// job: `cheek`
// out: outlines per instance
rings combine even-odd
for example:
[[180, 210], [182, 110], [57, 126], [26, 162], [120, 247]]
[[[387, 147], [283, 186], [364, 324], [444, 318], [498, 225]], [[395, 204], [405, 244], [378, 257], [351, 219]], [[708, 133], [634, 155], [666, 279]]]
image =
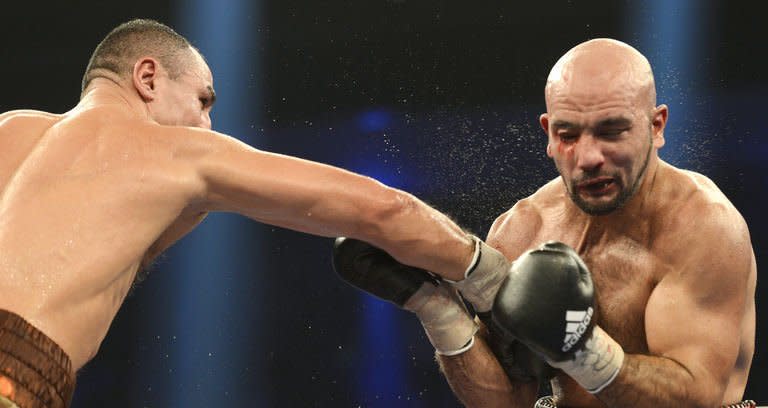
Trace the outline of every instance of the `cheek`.
[[200, 115], [200, 107], [198, 102], [195, 99], [193, 102], [185, 101], [184, 104], [184, 116], [189, 119], [199, 117]]
[[550, 149], [553, 159], [557, 162], [561, 163], [571, 161], [574, 159], [574, 144], [558, 143], [554, 143], [553, 147]]
[[605, 156], [616, 170], [623, 169], [623, 171], [628, 177], [635, 173], [644, 160], [644, 154], [640, 153], [640, 148], [636, 146], [631, 147], [627, 146], [623, 148], [616, 146], [616, 147], [605, 151]]

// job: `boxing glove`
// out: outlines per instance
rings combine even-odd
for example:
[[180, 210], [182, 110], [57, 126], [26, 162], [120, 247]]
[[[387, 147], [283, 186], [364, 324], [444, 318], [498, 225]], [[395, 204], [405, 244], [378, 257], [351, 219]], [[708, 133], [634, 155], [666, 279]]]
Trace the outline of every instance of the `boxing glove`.
[[334, 245], [333, 258], [334, 268], [343, 280], [355, 287], [416, 314], [422, 325], [431, 343], [439, 354], [448, 355], [460, 354], [472, 346], [477, 327], [454, 288], [440, 281], [437, 277], [421, 269], [401, 264], [384, 251], [365, 242], [347, 238], [337, 238]]
[[611, 383], [618, 373], [623, 363], [624, 353], [618, 344], [596, 325], [594, 287], [588, 268], [573, 249], [559, 242], [549, 242], [536, 249], [525, 253], [515, 261], [506, 279], [501, 285], [493, 305], [491, 316], [495, 324], [545, 358], [549, 364], [564, 371], [591, 393], [597, 393]]
[[553, 368], [537, 354], [532, 351], [518, 340], [508, 334], [492, 320], [490, 311], [478, 314], [479, 319], [487, 326], [488, 335], [486, 340], [491, 350], [510, 380], [523, 383], [536, 382], [540, 384], [547, 382], [554, 376], [555, 372]]

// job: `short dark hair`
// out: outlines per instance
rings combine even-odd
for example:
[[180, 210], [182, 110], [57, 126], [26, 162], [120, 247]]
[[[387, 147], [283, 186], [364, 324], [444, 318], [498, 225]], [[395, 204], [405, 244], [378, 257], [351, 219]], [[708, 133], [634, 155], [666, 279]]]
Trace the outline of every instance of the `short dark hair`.
[[177, 78], [181, 73], [180, 55], [192, 47], [188, 40], [166, 25], [154, 20], [146, 19], [134, 19], [116, 27], [103, 39], [93, 52], [82, 80], [81, 91], [84, 91], [92, 80], [99, 77], [104, 77], [104, 71], [111, 72], [122, 78], [130, 77], [136, 59], [146, 55], [157, 59], [168, 71], [172, 79]]

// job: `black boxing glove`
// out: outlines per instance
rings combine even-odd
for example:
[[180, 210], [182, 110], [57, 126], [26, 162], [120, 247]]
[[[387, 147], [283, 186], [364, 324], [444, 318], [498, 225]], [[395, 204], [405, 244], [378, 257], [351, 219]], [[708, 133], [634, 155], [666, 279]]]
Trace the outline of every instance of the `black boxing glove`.
[[527, 346], [508, 334], [492, 320], [490, 311], [485, 313], [478, 313], [478, 317], [486, 326], [488, 331], [487, 342], [491, 350], [510, 380], [523, 383], [536, 382], [540, 384], [548, 381], [554, 376], [555, 370], [537, 354], [531, 351]]
[[343, 280], [355, 287], [416, 314], [423, 326], [430, 341], [439, 354], [448, 355], [460, 354], [472, 346], [477, 327], [454, 288], [447, 284], [441, 283], [438, 278], [424, 270], [401, 264], [384, 251], [365, 242], [348, 238], [337, 238], [334, 245], [333, 258], [334, 268]]
[[549, 242], [536, 249], [525, 253], [515, 261], [506, 280], [502, 284], [493, 305], [492, 320], [511, 335], [545, 358], [550, 365], [560, 368], [590, 392], [597, 393], [610, 384], [618, 374], [623, 363], [624, 353], [621, 347], [595, 323], [595, 311], [594, 288], [588, 268], [573, 249], [559, 242]]

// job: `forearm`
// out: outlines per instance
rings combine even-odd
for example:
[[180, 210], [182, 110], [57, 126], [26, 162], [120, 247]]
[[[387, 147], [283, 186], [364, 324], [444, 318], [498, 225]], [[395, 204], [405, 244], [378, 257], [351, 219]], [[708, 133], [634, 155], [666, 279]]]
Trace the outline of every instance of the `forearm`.
[[[376, 207], [361, 216], [365, 221], [358, 238], [372, 243], [389, 253], [400, 262], [425, 269], [452, 280], [461, 280], [472, 260], [474, 249], [474, 241], [454, 222], [450, 218], [409, 194], [398, 190], [388, 188], [379, 193], [383, 198], [370, 204]], [[372, 199], [368, 195], [365, 199]]]
[[654, 407], [701, 407], [712, 408], [720, 405], [722, 401], [703, 395], [704, 389], [698, 394], [695, 380], [685, 368], [675, 361], [662, 357], [639, 355], [625, 355], [624, 363], [616, 379], [601, 392], [597, 394], [598, 398], [609, 406], [619, 406], [631, 408]]
[[447, 356], [437, 355], [437, 359], [446, 378], [453, 392], [465, 406], [471, 408], [475, 407], [524, 408], [532, 407], [536, 399], [538, 390], [535, 382], [522, 384], [518, 383], [511, 383], [501, 366], [482, 337], [477, 334], [474, 346], [464, 353], [453, 356]]
[[405, 192], [388, 187], [372, 179], [335, 167], [293, 157], [259, 151], [229, 138], [217, 138], [217, 147], [206, 149], [205, 159], [199, 161], [200, 179], [204, 181], [202, 191], [203, 211], [233, 211], [265, 223], [321, 236], [346, 236], [369, 242], [384, 250], [403, 263], [432, 271], [447, 278], [457, 280], [461, 279], [472, 258], [474, 248], [472, 241], [461, 228], [446, 216]]

